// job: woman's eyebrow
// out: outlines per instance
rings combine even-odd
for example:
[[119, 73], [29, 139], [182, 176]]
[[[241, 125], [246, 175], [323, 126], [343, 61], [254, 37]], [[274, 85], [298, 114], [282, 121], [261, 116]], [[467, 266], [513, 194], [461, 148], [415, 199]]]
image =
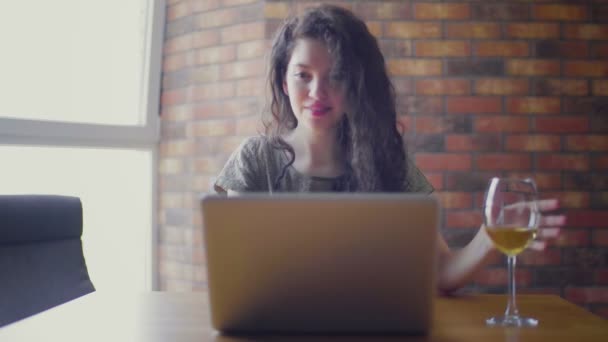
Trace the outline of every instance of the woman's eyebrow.
[[305, 68], [310, 68], [310, 65], [303, 63], [298, 63], [292, 66], [296, 67]]

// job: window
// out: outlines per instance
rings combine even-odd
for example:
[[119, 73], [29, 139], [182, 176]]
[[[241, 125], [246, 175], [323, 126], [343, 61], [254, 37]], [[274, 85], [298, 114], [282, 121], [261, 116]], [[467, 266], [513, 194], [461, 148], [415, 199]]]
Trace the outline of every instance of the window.
[[0, 180], [0, 193], [7, 194], [23, 193], [60, 194], [80, 197], [83, 204], [84, 223], [83, 246], [89, 272], [96, 288], [100, 290], [149, 289], [153, 287], [152, 262], [155, 210], [156, 147], [158, 143], [160, 68], [165, 3], [161, 0], [58, 0], [21, 0], [16, 2], [0, 2], [0, 39], [3, 43], [3, 56], [0, 65], [0, 93], [4, 95], [0, 105], [0, 159], [3, 165]]

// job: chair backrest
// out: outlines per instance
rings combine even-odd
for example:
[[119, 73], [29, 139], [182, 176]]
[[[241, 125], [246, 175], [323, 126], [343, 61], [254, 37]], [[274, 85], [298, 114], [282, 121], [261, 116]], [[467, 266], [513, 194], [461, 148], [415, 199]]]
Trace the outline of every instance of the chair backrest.
[[35, 314], [96, 290], [89, 277], [82, 250], [81, 236], [82, 232], [82, 206], [80, 200], [75, 197], [46, 195], [0, 195], [0, 327]]

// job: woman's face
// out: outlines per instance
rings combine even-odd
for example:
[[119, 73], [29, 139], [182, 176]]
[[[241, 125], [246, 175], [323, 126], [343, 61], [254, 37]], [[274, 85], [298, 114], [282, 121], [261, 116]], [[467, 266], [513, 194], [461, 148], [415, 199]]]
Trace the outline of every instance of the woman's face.
[[298, 39], [292, 53], [287, 69], [283, 90], [289, 98], [291, 107], [298, 121], [298, 128], [307, 129], [314, 131], [326, 131], [335, 130], [344, 114], [345, 108], [345, 92], [344, 87], [341, 83], [331, 79], [330, 74], [333, 63], [332, 59], [325, 44], [315, 39]]

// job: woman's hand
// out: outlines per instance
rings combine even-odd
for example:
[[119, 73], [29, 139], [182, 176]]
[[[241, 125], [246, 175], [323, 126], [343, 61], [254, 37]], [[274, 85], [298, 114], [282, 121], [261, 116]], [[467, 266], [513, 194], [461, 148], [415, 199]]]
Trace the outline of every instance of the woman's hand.
[[534, 250], [543, 250], [546, 248], [548, 241], [554, 240], [559, 237], [561, 229], [566, 224], [566, 219], [565, 215], [553, 215], [548, 213], [559, 208], [559, 201], [556, 199], [545, 199], [538, 201], [538, 206], [541, 213], [541, 219], [539, 225], [536, 239], [531, 244], [529, 247]]

